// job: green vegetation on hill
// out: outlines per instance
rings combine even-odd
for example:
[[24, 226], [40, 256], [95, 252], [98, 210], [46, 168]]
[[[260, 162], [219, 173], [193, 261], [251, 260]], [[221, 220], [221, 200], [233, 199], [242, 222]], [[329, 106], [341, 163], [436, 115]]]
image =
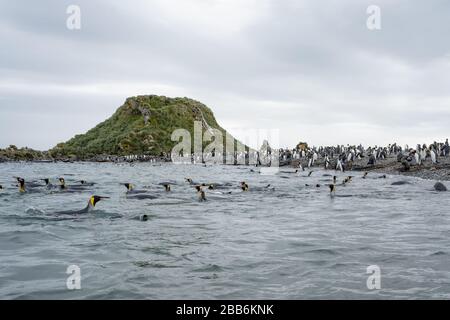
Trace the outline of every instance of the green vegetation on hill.
[[109, 118], [84, 134], [78, 135], [65, 143], [60, 143], [50, 151], [53, 157], [66, 157], [83, 159], [93, 157], [97, 155], [128, 155], [132, 154], [161, 156], [160, 155], [169, 155], [176, 142], [171, 141], [171, 136], [174, 130], [182, 128], [188, 130], [193, 138], [194, 126], [194, 121], [202, 121], [205, 130], [207, 126], [220, 130], [225, 138], [226, 131], [218, 125], [212, 112], [208, 107], [197, 101], [187, 98], [170, 98], [162, 96], [149, 95], [128, 98], [122, 106]]
[[0, 149], [0, 162], [5, 161], [25, 161], [50, 159], [51, 158], [48, 152], [44, 152], [38, 151], [28, 148], [18, 148], [14, 145], [10, 145], [7, 149]]

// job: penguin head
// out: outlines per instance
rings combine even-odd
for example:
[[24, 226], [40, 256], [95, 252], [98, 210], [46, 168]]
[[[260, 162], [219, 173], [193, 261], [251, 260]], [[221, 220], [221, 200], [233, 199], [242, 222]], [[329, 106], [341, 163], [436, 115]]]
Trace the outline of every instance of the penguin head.
[[25, 192], [25, 180], [22, 178], [17, 178], [19, 185], [19, 192]]
[[244, 191], [248, 191], [249, 188], [247, 183], [244, 181], [240, 184], [242, 190]]
[[166, 192], [170, 192], [171, 190], [170, 184], [166, 184], [162, 185], [164, 186]]
[[335, 192], [336, 189], [334, 184], [330, 184], [332, 185], [329, 185], [330, 193]]
[[186, 182], [191, 183], [192, 183], [192, 179], [190, 178], [185, 178]]
[[86, 182], [85, 180], [81, 180], [80, 182], [83, 186]]
[[60, 179], [59, 177], [59, 181], [61, 186], [65, 186], [65, 179], [61, 177]]
[[45, 183], [47, 186], [50, 182], [48, 178], [47, 178], [43, 179], [42, 179]]
[[109, 197], [95, 196], [96, 195], [92, 196], [91, 197], [89, 201], [89, 205], [93, 207], [95, 207], [98, 202], [104, 199], [109, 199]]
[[208, 187], [209, 190], [213, 190], [214, 189], [214, 185], [212, 184], [211, 183]]
[[128, 191], [132, 191], [134, 188], [132, 184], [130, 183], [124, 183], [125, 188], [126, 187]]
[[141, 216], [139, 217], [141, 221], [148, 221], [148, 215], [146, 214], [141, 214], [143, 215], [139, 215]]
[[0, 186], [0, 190], [3, 190], [3, 186], [1, 184]]
[[202, 190], [202, 189], [200, 185], [196, 185], [198, 186], [195, 186], [195, 189], [198, 191], [196, 192], [201, 192]]

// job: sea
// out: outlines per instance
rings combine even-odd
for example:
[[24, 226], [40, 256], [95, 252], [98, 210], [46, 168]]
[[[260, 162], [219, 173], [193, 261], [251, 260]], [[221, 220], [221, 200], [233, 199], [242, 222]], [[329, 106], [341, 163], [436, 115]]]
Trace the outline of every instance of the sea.
[[[180, 165], [169, 163], [6, 163], [0, 164], [0, 263], [0, 299], [450, 299], [450, 192], [438, 192], [433, 189], [434, 181], [408, 177], [371, 173], [364, 179], [360, 172], [341, 172], [312, 168], [313, 172], [282, 168], [269, 174], [254, 167], [221, 165]], [[97, 203], [93, 211], [82, 214], [70, 214], [85, 207], [92, 195], [110, 197]], [[195, 184], [215, 184], [214, 190], [204, 186], [206, 201], [200, 202], [193, 184], [187, 183], [186, 178], [192, 179]], [[131, 183], [144, 194], [153, 197], [141, 199], [127, 195], [124, 183]], [[15, 176], [40, 185], [19, 193]], [[335, 194], [329, 193], [333, 175], [337, 177]], [[58, 187], [60, 177], [64, 177], [68, 188], [63, 190]], [[49, 189], [44, 186], [43, 178], [48, 178], [55, 187]], [[81, 179], [94, 184], [78, 189]], [[163, 182], [171, 183], [171, 192], [164, 191]], [[244, 180], [250, 189], [244, 192], [239, 186]], [[341, 184], [348, 175], [354, 176], [349, 183]], [[391, 184], [403, 180], [401, 186]]]

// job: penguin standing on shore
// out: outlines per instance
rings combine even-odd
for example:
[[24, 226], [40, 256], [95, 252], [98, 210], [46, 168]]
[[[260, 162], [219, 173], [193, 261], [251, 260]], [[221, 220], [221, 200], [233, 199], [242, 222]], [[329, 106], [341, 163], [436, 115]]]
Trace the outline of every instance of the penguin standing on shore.
[[437, 159], [436, 154], [433, 149], [430, 149], [429, 151], [432, 163], [435, 164], [437, 163]]
[[340, 159], [337, 159], [336, 170], [340, 170], [342, 172], [344, 171], [342, 163]]
[[327, 156], [326, 154], [324, 162], [325, 168], [326, 171], [329, 167], [330, 163], [330, 162], [328, 154]]

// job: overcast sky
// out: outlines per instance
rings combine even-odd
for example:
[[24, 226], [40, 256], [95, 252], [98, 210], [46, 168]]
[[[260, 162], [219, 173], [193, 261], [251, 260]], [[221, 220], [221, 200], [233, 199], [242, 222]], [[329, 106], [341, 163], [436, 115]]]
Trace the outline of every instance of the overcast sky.
[[[189, 97], [200, 101], [212, 108], [219, 123], [233, 134], [245, 128], [262, 129], [280, 129], [280, 145], [292, 147], [299, 141], [306, 141], [313, 145], [350, 144], [424, 143], [447, 138], [450, 134], [450, 0], [415, 1], [405, 0], [160, 0], [125, 1], [0, 0], [0, 148], [12, 144], [40, 149], [47, 149], [91, 128], [111, 115], [130, 96], [146, 94]], [[68, 30], [66, 8], [73, 3], [81, 8], [81, 30]], [[379, 5], [381, 12], [381, 30], [369, 30], [366, 25], [368, 5]]]

